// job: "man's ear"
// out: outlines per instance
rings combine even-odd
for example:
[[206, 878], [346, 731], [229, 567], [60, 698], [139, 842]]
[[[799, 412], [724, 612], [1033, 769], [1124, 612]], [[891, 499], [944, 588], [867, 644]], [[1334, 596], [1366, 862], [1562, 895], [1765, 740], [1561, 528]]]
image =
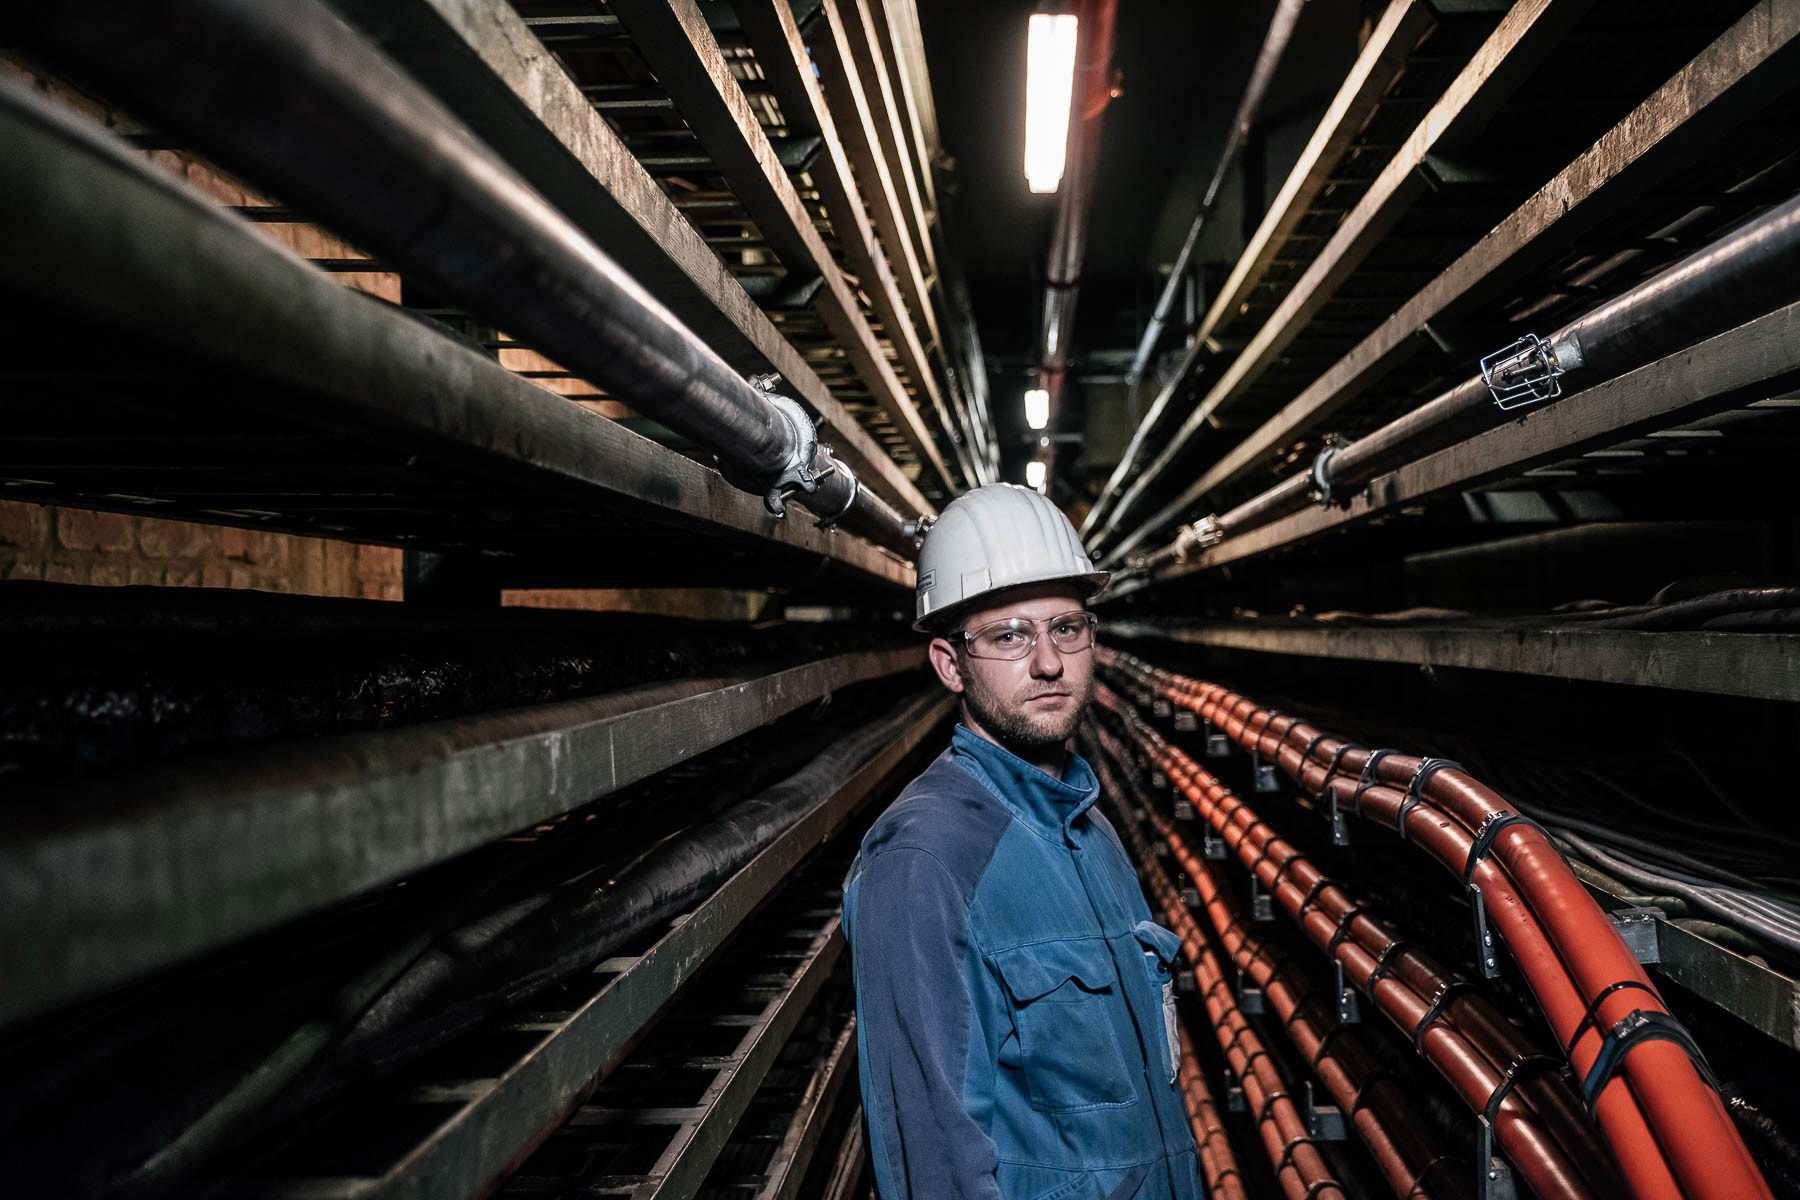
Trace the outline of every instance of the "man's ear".
[[936, 636], [929, 644], [928, 655], [931, 665], [943, 685], [953, 694], [961, 694], [965, 688], [956, 651], [948, 639]]

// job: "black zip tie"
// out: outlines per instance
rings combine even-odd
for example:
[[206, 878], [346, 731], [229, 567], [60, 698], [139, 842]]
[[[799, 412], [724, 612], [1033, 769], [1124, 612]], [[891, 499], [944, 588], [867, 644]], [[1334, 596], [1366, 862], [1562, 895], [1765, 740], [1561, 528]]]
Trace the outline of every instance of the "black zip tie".
[[1412, 1188], [1405, 1200], [1421, 1194], [1428, 1196], [1432, 1194], [1429, 1190], [1424, 1190], [1424, 1181], [1431, 1172], [1441, 1167], [1446, 1167], [1459, 1175], [1465, 1167], [1461, 1160], [1452, 1155], [1444, 1154], [1433, 1159], [1418, 1170], [1414, 1175]]
[[1315, 902], [1319, 893], [1330, 885], [1330, 880], [1322, 875], [1306, 893], [1302, 901], [1297, 914], [1297, 918], [1303, 926], [1306, 915]]
[[1266, 1095], [1260, 1110], [1256, 1116], [1256, 1123], [1261, 1124], [1271, 1119], [1269, 1115], [1270, 1110], [1276, 1101], [1286, 1099], [1291, 1099], [1290, 1093], [1283, 1088], [1278, 1088]]
[[1311, 756], [1312, 752], [1319, 742], [1330, 735], [1321, 731], [1313, 737], [1307, 744], [1302, 753], [1301, 760], [1302, 769]]
[[1463, 883], [1466, 888], [1471, 884], [1474, 872], [1483, 857], [1489, 853], [1499, 834], [1511, 826], [1524, 824], [1549, 837], [1541, 825], [1522, 813], [1512, 812], [1491, 814], [1482, 821], [1473, 842], [1463, 870]]
[[1410, 841], [1406, 828], [1405, 818], [1413, 807], [1422, 802], [1424, 785], [1429, 781], [1430, 776], [1439, 770], [1447, 768], [1462, 769], [1461, 764], [1451, 760], [1439, 758], [1425, 758], [1415, 771], [1408, 785], [1406, 796], [1396, 815], [1395, 827], [1402, 840]]
[[1623, 1064], [1627, 1054], [1638, 1045], [1650, 1041], [1669, 1041], [1683, 1049], [1708, 1085], [1717, 1090], [1718, 1081], [1694, 1038], [1677, 1019], [1664, 1012], [1647, 1012], [1641, 1009], [1633, 1011], [1613, 1026], [1581, 1086], [1581, 1093], [1590, 1110], [1594, 1109], [1601, 1094]]
[[1393, 958], [1401, 951], [1410, 947], [1410, 942], [1403, 938], [1396, 938], [1390, 942], [1377, 958], [1373, 969], [1366, 982], [1367, 993], [1372, 997], [1374, 985], [1387, 974], [1391, 967]]
[[1507, 1095], [1531, 1073], [1560, 1068], [1561, 1060], [1549, 1054], [1530, 1053], [1521, 1056], [1509, 1066], [1484, 1106], [1483, 1118], [1490, 1127], [1494, 1127], [1499, 1110]]
[[1314, 1139], [1305, 1134], [1298, 1134], [1287, 1142], [1282, 1153], [1275, 1166], [1275, 1173], [1278, 1178], [1281, 1172], [1291, 1167], [1298, 1173], [1299, 1169], [1292, 1161], [1292, 1157], [1296, 1149], [1302, 1145], [1314, 1145]]
[[1257, 881], [1256, 872], [1257, 868], [1268, 859], [1270, 849], [1276, 840], [1273, 830], [1270, 829], [1269, 835], [1262, 844], [1260, 851], [1257, 856], [1247, 865], [1247, 869], [1253, 882]]
[[1376, 771], [1378, 763], [1385, 757], [1402, 752], [1389, 748], [1372, 750], [1359, 773], [1359, 783], [1374, 784], [1378, 782]]
[[1336, 1189], [1343, 1196], [1342, 1185], [1335, 1179], [1327, 1178], [1314, 1181], [1303, 1195], [1302, 1200], [1311, 1200], [1322, 1191], [1328, 1189]]
[[1429, 1029], [1444, 1013], [1448, 1002], [1458, 994], [1473, 990], [1475, 985], [1468, 980], [1452, 980], [1439, 989], [1427, 1011], [1423, 1016], [1413, 1032], [1413, 1040], [1416, 1052], [1424, 1057], [1423, 1040]]
[[1343, 741], [1335, 752], [1325, 774], [1318, 794], [1322, 795], [1328, 786], [1332, 777], [1336, 775], [1342, 760], [1347, 751], [1354, 749], [1368, 749], [1360, 744]]
[[1278, 868], [1269, 888], [1271, 896], [1282, 885], [1285, 876], [1289, 869], [1297, 863], [1305, 860], [1305, 856], [1297, 852], [1292, 852], [1288, 857]]
[[1564, 1057], [1572, 1060], [1575, 1047], [1590, 1026], [1597, 1026], [1599, 1009], [1603, 1001], [1616, 991], [1633, 988], [1644, 991], [1662, 1004], [1660, 994], [1646, 982], [1630, 979], [1617, 981], [1603, 988], [1588, 1005], [1584, 1014], [1565, 1046]]
[[1328, 957], [1335, 959], [1335, 951], [1345, 938], [1355, 918], [1366, 911], [1366, 906], [1354, 904], [1341, 918], [1326, 948]]
[[1359, 779], [1351, 797], [1350, 806], [1352, 810], [1358, 817], [1362, 816], [1362, 804], [1364, 793], [1370, 788], [1376, 786], [1384, 786], [1371, 779]]

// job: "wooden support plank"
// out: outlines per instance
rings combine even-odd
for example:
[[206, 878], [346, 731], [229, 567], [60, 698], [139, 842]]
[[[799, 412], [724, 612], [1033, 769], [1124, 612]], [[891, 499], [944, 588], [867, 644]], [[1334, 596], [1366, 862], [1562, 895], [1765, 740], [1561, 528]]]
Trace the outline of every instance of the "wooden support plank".
[[630, 32], [634, 42], [770, 246], [794, 277], [822, 276], [825, 284], [813, 307], [847, 355], [858, 376], [880, 404], [894, 415], [902, 438], [952, 492], [959, 482], [943, 459], [920, 414], [893, 371], [861, 311], [853, 291], [830, 254], [694, 0], [618, 0], [611, 6]]
[[1800, 0], [1763, 0], [1397, 311], [1319, 379], [1211, 467], [1151, 522], [1169, 521], [1210, 492], [1236, 480], [1274, 450], [1322, 422], [1406, 359], [1419, 345], [1416, 335], [1428, 322], [1468, 310], [1535, 269], [1700, 154], [1718, 137], [1791, 85], [1800, 56]]
[[1126, 484], [1149, 436], [1194, 371], [1202, 356], [1238, 314], [1248, 297], [1283, 252], [1343, 158], [1408, 63], [1413, 49], [1433, 26], [1431, 10], [1424, 0], [1392, 0], [1326, 111], [1190, 342], [1170, 383], [1162, 388], [1136, 429], [1082, 531], [1104, 517], [1110, 498]]
[[901, 124], [901, 118], [895, 88], [882, 53], [876, 19], [868, 0], [844, 0], [843, 16], [855, 73], [870, 84], [869, 97], [877, 143], [896, 183], [904, 217], [903, 226], [931, 282], [937, 279], [939, 272], [921, 189]]
[[838, 116], [843, 145], [858, 177], [872, 220], [890, 261], [895, 264], [903, 294], [917, 322], [932, 331], [931, 344], [940, 342], [926, 272], [906, 228], [898, 187], [886, 159], [881, 154], [875, 131], [876, 119], [869, 94], [856, 68], [848, 26], [836, 0], [824, 0], [821, 18], [816, 24], [810, 47], [828, 108]]
[[924, 76], [915, 76], [913, 61], [904, 56], [903, 46], [907, 45], [902, 28], [909, 14], [893, 0], [869, 0], [876, 38], [892, 84], [899, 122], [905, 135], [904, 140], [919, 184], [927, 225], [923, 232], [929, 240], [931, 226], [936, 224], [937, 203], [934, 178], [931, 169], [931, 156], [920, 115], [919, 82]]
[[691, 224], [631, 153], [550, 51], [504, 0], [338, 0], [336, 6], [413, 75], [717, 352], [747, 373], [777, 371], [819, 419], [822, 435], [869, 486], [904, 511], [931, 512], [933, 507], [907, 475], [849, 413], [800, 354], [780, 333]]
[[1114, 622], [1108, 628], [1117, 637], [1153, 637], [1216, 648], [1308, 657], [1413, 664], [1435, 668], [1460, 668], [1785, 701], [1800, 701], [1800, 635], [1704, 632], [1655, 632], [1561, 628], [1458, 629], [1454, 628], [1310, 628], [1262, 624], [1201, 624]]
[[1297, 543], [1360, 522], [1443, 491], [1473, 487], [1662, 428], [1695, 420], [1720, 409], [1769, 397], [1800, 379], [1800, 304], [1795, 304], [1546, 406], [1374, 479], [1342, 507], [1315, 506], [1201, 550], [1192, 561], [1159, 569], [1156, 580], [1173, 579]]
[[[1409, 136], [1301, 278], [1117, 504], [1106, 529], [1110, 531], [1188, 447], [1218, 409], [1238, 400], [1274, 363], [1427, 187], [1418, 169], [1428, 155], [1471, 135], [1525, 80], [1592, 4], [1591, 0], [1519, 0]], [[1127, 543], [1134, 544], [1153, 531], [1141, 527]], [[1108, 559], [1123, 556], [1129, 544], [1109, 551]]]
[[[972, 483], [976, 479], [970, 430], [952, 414], [940, 387], [937, 374], [899, 292], [899, 286], [878, 243], [835, 122], [825, 103], [788, 0], [740, 0], [736, 12], [791, 129], [804, 129], [822, 138], [823, 154], [810, 173], [844, 253], [848, 269], [859, 278], [875, 312], [895, 346], [900, 362], [932, 405], [940, 423], [949, 431], [964, 479]], [[935, 314], [926, 306], [930, 343], [939, 340]]]

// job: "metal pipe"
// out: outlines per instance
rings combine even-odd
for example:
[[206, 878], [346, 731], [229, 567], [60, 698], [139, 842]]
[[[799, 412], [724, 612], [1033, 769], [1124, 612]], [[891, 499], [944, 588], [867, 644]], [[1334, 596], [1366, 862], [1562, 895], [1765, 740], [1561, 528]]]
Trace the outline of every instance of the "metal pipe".
[[23, 12], [14, 28], [18, 44], [133, 110], [192, 140], [196, 147], [300, 208], [313, 211], [359, 246], [711, 451], [734, 485], [762, 495], [773, 513], [792, 495], [827, 521], [840, 523], [910, 560], [914, 547], [899, 515], [873, 495], [817, 440], [811, 417], [795, 402], [759, 391], [720, 358], [408, 75], [318, 0], [294, 0], [278, 5], [236, 0], [82, 0]]
[[1046, 270], [1045, 297], [1039, 343], [1039, 386], [1048, 392], [1052, 420], [1060, 406], [1061, 391], [1070, 359], [1070, 350], [1086, 241], [1088, 218], [1104, 110], [1111, 97], [1110, 71], [1117, 0], [1087, 0], [1080, 12], [1079, 36], [1084, 52], [1080, 83], [1073, 101], [1066, 167]]
[[[1127, 394], [1134, 396], [1179, 295], [1200, 236], [1216, 205], [1219, 191], [1236, 162], [1244, 142], [1259, 113], [1269, 85], [1284, 54], [1305, 0], [1279, 0], [1244, 92], [1229, 129], [1228, 138], [1163, 289], [1144, 332], [1126, 376]], [[1083, 525], [1084, 534], [1094, 527], [1122, 489], [1141, 448], [1166, 407], [1167, 400], [1161, 396], [1136, 429], [1124, 453]]]
[[[1800, 200], [1797, 196], [1542, 339], [1567, 376], [1587, 385], [1610, 379], [1793, 301], [1800, 288]], [[1318, 490], [1343, 498], [1383, 473], [1513, 419], [1512, 411], [1498, 407], [1484, 378], [1478, 374], [1361, 439], [1333, 451], [1311, 472], [1292, 477], [1217, 517], [1217, 540], [1238, 535], [1305, 508]]]

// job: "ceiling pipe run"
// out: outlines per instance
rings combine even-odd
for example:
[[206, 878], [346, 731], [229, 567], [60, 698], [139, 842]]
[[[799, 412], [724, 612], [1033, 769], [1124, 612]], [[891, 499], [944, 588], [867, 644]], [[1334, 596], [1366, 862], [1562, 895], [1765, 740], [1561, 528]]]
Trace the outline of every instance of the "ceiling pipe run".
[[909, 560], [915, 551], [910, 526], [818, 441], [813, 419], [799, 403], [745, 380], [387, 56], [316, 0], [269, 5], [233, 0], [79, 0], [22, 12], [13, 29], [18, 43], [133, 110], [192, 140], [197, 148], [323, 221], [380, 259], [619, 397], [635, 409], [713, 452], [725, 477], [781, 515], [789, 498]]
[[[1080, 24], [1076, 96], [1072, 108], [1065, 167], [1047, 265], [1044, 306], [1038, 350], [1037, 386], [1048, 393], [1051, 426], [1059, 412], [1063, 386], [1070, 361], [1070, 347], [1086, 244], [1087, 224], [1104, 109], [1119, 92], [1111, 64], [1117, 0], [1085, 0], [1076, 7]], [[1054, 449], [1042, 448], [1037, 457], [1048, 464], [1054, 463]]]
[[[1800, 199], [1791, 199], [1610, 301], [1540, 339], [1529, 336], [1483, 360], [1484, 370], [1355, 442], [1323, 446], [1310, 468], [1229, 510], [1187, 526], [1163, 548], [1128, 561], [1131, 572], [1148, 571], [1321, 502], [1342, 503], [1377, 476], [1521, 416], [1527, 406], [1558, 402], [1563, 394], [1562, 376], [1586, 388], [1793, 302], [1800, 287]], [[1143, 525], [1106, 558], [1115, 562], [1196, 497], [1184, 495]]]
[[[1280, 0], [1235, 114], [1224, 147], [1126, 375], [1127, 396], [1133, 398], [1178, 299], [1202, 231], [1214, 211], [1222, 185], [1235, 166], [1250, 131], [1258, 117], [1269, 85], [1284, 55], [1305, 0]], [[1081, 527], [1084, 535], [1096, 525], [1128, 479], [1141, 448], [1166, 408], [1166, 399], [1162, 397], [1136, 428], [1125, 452]]]

